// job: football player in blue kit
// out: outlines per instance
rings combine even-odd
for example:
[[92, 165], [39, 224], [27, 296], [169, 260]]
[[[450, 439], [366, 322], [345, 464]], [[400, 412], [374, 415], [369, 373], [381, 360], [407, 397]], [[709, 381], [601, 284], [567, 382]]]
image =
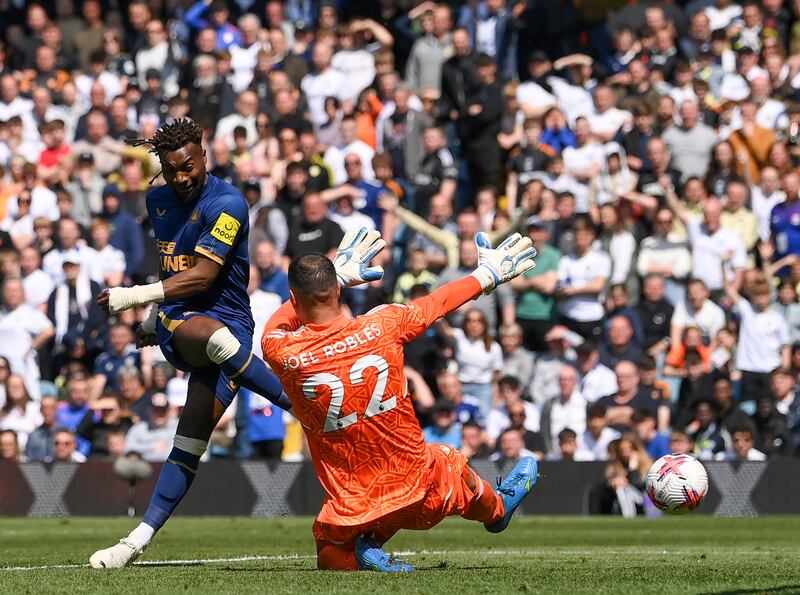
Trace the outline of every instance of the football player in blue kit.
[[146, 205], [158, 245], [161, 281], [148, 285], [112, 288], [102, 293], [97, 301], [110, 315], [153, 302], [148, 319], [136, 330], [136, 346], [159, 345], [168, 361], [179, 369], [190, 373], [187, 404], [181, 414], [171, 453], [163, 467], [142, 523], [116, 545], [95, 552], [89, 560], [93, 568], [120, 568], [133, 562], [146, 549], [155, 533], [165, 523], [190, 486], [213, 429], [241, 386], [263, 396], [285, 410], [291, 407], [279, 381], [260, 359], [253, 357], [251, 349], [254, 326], [247, 290], [249, 274], [248, 239], [248, 205], [238, 189], [207, 173], [206, 155], [201, 144], [201, 128], [191, 119], [179, 119], [158, 129], [153, 138], [130, 141], [135, 145], [148, 144], [159, 159], [166, 185], [148, 192]]

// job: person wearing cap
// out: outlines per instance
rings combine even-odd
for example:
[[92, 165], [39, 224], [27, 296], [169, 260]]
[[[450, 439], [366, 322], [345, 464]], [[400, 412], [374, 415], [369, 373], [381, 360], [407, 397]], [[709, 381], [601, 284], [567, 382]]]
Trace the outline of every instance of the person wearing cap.
[[544, 337], [553, 325], [555, 302], [554, 294], [557, 281], [559, 263], [562, 257], [561, 252], [549, 244], [550, 233], [546, 223], [534, 215], [526, 221], [527, 233], [537, 251], [537, 266], [511, 282], [511, 287], [517, 294], [517, 306], [516, 311], [517, 323], [523, 328], [523, 343], [526, 349], [536, 352], [548, 350]]
[[149, 420], [143, 420], [133, 425], [127, 434], [124, 453], [127, 455], [135, 452], [144, 460], [150, 462], [165, 462], [172, 447], [172, 442], [176, 432], [178, 420], [171, 414], [167, 395], [161, 391], [151, 394], [149, 405]]
[[456, 449], [460, 448], [461, 444], [461, 423], [457, 421], [457, 416], [453, 403], [445, 399], [439, 399], [434, 406], [432, 416], [432, 424], [423, 429], [423, 433], [425, 440], [428, 444], [445, 444]]
[[65, 188], [73, 198], [73, 203], [72, 217], [82, 225], [86, 227], [90, 223], [92, 216], [102, 211], [102, 192], [106, 182], [95, 167], [94, 154], [87, 150], [73, 155], [76, 163], [76, 167]]

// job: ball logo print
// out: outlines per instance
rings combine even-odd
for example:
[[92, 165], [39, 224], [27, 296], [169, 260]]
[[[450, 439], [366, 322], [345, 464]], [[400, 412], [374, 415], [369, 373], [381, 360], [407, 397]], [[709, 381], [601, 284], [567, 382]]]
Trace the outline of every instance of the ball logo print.
[[662, 457], [653, 464], [646, 477], [646, 493], [655, 506], [659, 509], [669, 514], [683, 514], [696, 510], [708, 491], [708, 479], [706, 470], [700, 462], [692, 456], [684, 454], [679, 455], [669, 454]]

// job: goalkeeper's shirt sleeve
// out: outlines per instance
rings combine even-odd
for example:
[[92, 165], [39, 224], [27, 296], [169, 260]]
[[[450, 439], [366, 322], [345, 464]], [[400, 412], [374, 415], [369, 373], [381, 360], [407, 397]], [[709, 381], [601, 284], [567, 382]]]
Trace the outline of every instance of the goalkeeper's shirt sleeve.
[[446, 284], [436, 290], [429, 295], [413, 301], [403, 308], [408, 308], [403, 335], [399, 338], [404, 342], [408, 342], [420, 335], [429, 327], [440, 318], [459, 308], [464, 304], [479, 295], [483, 290], [479, 281], [472, 275], [468, 275], [463, 278]]

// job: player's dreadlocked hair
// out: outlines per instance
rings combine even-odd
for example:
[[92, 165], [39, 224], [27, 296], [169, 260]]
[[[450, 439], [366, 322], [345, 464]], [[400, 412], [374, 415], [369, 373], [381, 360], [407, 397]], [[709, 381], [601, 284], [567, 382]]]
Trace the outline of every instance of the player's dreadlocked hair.
[[[193, 143], [200, 146], [202, 141], [202, 130], [196, 122], [189, 118], [179, 118], [171, 123], [165, 124], [158, 128], [152, 138], [129, 139], [124, 142], [134, 147], [145, 145], [151, 145], [149, 151], [159, 156], [169, 152], [178, 150], [187, 145]], [[160, 172], [150, 180], [150, 184], [162, 173]]]

